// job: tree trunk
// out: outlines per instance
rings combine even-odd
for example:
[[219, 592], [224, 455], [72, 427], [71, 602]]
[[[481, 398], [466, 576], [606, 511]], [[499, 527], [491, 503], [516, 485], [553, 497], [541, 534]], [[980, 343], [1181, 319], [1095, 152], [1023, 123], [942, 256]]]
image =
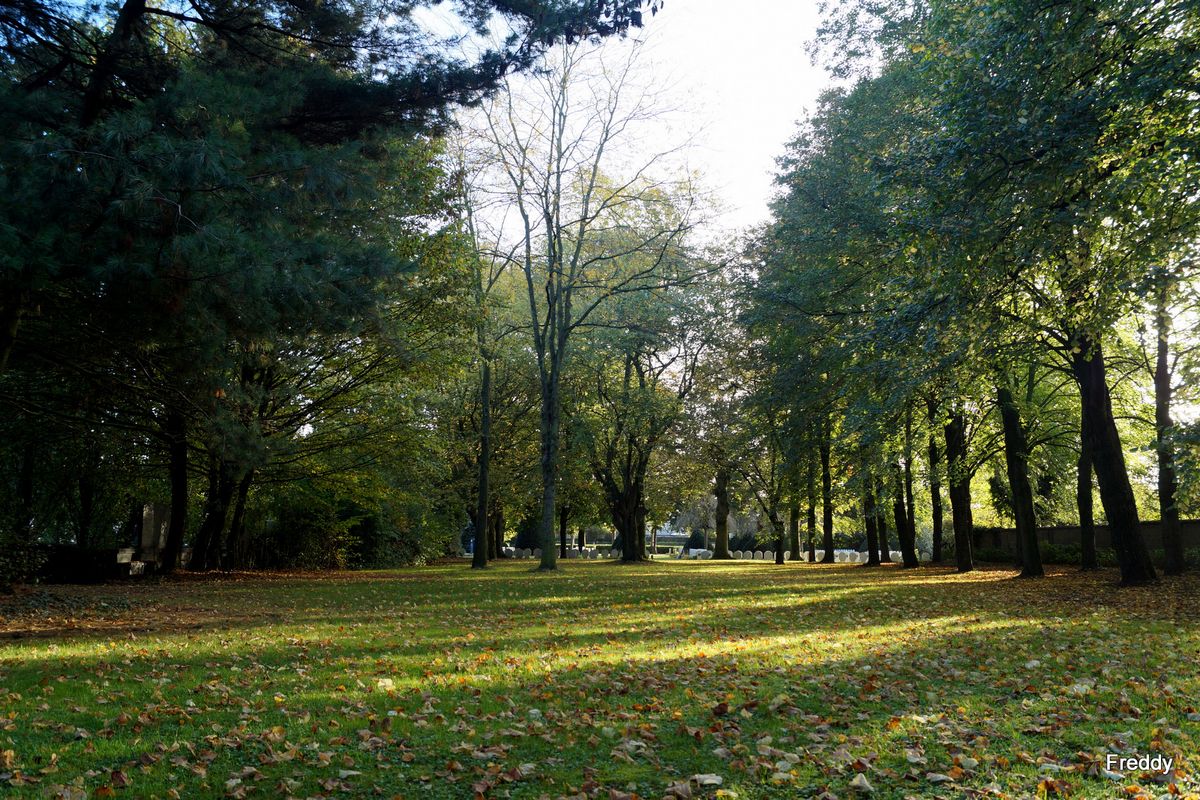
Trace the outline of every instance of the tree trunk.
[[1021, 577], [1038, 577], [1044, 574], [1040, 554], [1033, 500], [1033, 493], [1029, 478], [1029, 455], [1026, 435], [1018, 407], [1010, 389], [1000, 384], [997, 388], [997, 400], [1001, 415], [1007, 471], [1021, 561]]
[[245, 565], [240, 552], [243, 548], [245, 521], [245, 513], [248, 493], [253, 480], [253, 470], [247, 470], [238, 485], [233, 513], [225, 545], [219, 566], [224, 570]]
[[480, 426], [477, 486], [476, 527], [472, 561], [472, 569], [485, 569], [488, 563], [490, 540], [488, 533], [488, 511], [490, 507], [490, 492], [491, 410], [490, 406], [491, 394], [491, 375], [490, 362], [484, 349], [481, 347]]
[[929, 424], [928, 455], [928, 468], [931, 505], [932, 527], [932, 545], [931, 562], [938, 565], [943, 559], [943, 508], [941, 492], [940, 465], [940, 455], [935, 434], [939, 408], [937, 401], [930, 399], [927, 403]]
[[902, 558], [902, 567], [907, 568], [917, 567], [919, 563], [915, 549], [915, 542], [912, 529], [909, 524], [910, 516], [906, 504], [906, 487], [908, 472], [901, 463], [897, 460], [894, 471], [894, 486], [893, 509]]
[[216, 464], [211, 466], [209, 485], [205, 505], [205, 514], [197, 533], [189, 569], [193, 571], [206, 571], [216, 566], [219, 547], [223, 536], [225, 524], [235, 488], [235, 482], [228, 465], [216, 459]]
[[1111, 398], [1106, 379], [1106, 370], [1101, 345], [1086, 336], [1079, 337], [1072, 366], [1080, 391], [1086, 430], [1091, 448], [1092, 462], [1115, 551], [1120, 565], [1122, 585], [1134, 585], [1155, 582], [1157, 575], [1141, 530], [1136, 505], [1111, 404]]
[[715, 476], [713, 492], [715, 499], [714, 525], [715, 529], [715, 559], [730, 559], [728, 530], [729, 502], [729, 495], [728, 486], [730, 474], [728, 469], [722, 465], [717, 471]]
[[802, 551], [799, 531], [800, 513], [799, 502], [797, 498], [793, 498], [789, 508], [789, 552], [790, 560], [795, 561], [801, 560], [802, 556]]
[[816, 562], [816, 510], [815, 465], [810, 455], [806, 469], [806, 487], [807, 501], [806, 524], [808, 561], [812, 563]]
[[1158, 492], [1161, 536], [1164, 550], [1164, 573], [1168, 575], [1182, 575], [1185, 567], [1178, 506], [1176, 501], [1177, 487], [1174, 447], [1172, 440], [1173, 422], [1171, 415], [1172, 394], [1169, 355], [1170, 320], [1168, 313], [1169, 282], [1164, 280], [1159, 287], [1156, 297], [1156, 330], [1157, 334], [1156, 365], [1154, 376], [1156, 434], [1156, 445], [1158, 461]]
[[577, 546], [580, 551], [585, 550], [587, 545], [586, 538], [586, 526], [580, 525], [577, 531]]
[[828, 440], [828, 430], [826, 426], [824, 441], [820, 444], [822, 508], [822, 532], [824, 553], [822, 563], [831, 563], [835, 561], [833, 531], [832, 482], [830, 468], [831, 446]]
[[125, 0], [121, 7], [111, 32], [106, 40], [104, 48], [91, 69], [84, 93], [80, 119], [81, 127], [87, 127], [97, 120], [105, 106], [106, 96], [110, 82], [116, 73], [119, 61], [130, 40], [135, 37], [142, 26], [142, 19], [146, 13], [146, 0]]
[[621, 549], [621, 560], [626, 563], [641, 562], [644, 556], [644, 533], [639, 535], [639, 516], [638, 501], [632, 489], [627, 488], [618, 494], [610, 495], [610, 501], [613, 523], [620, 537]]
[[1076, 497], [1079, 520], [1081, 547], [1081, 570], [1099, 570], [1095, 532], [1092, 482], [1092, 469], [1090, 444], [1081, 418], [1081, 444], [1077, 467], [1077, 478]]
[[[919, 566], [919, 560], [916, 554], [916, 540], [915, 507], [913, 487], [913, 474], [912, 465], [913, 461], [912, 412], [911, 404], [906, 411], [904, 434], [904, 466], [903, 464], [907, 528], [907, 537], [911, 544], [914, 563], [909, 564], [907, 554], [904, 555], [905, 567]], [[902, 554], [904, 549], [902, 545]]]
[[[880, 563], [892, 563], [890, 545], [888, 538], [888, 528], [886, 516], [886, 510], [877, 513], [877, 526], [880, 543]], [[876, 508], [887, 509], [883, 502], [886, 495], [883, 476], [876, 476], [875, 499]]]
[[866, 531], [868, 559], [865, 566], [880, 566], [879, 543], [874, 496], [873, 480], [869, 472], [864, 471], [864, 488], [862, 494], [862, 501], [863, 513]]
[[491, 558], [503, 558], [505, 527], [505, 519], [503, 507], [499, 503], [495, 503], [488, 524], [491, 553]]
[[193, 542], [191, 559], [188, 566], [189, 571], [202, 572], [207, 569], [208, 546], [212, 533], [211, 527], [214, 514], [214, 509], [217, 504], [220, 490], [219, 461], [216, 456], [209, 455], [208, 483], [200, 526], [197, 530]]
[[540, 571], [551, 571], [557, 569], [557, 549], [555, 545], [555, 512], [557, 481], [560, 420], [559, 395], [560, 388], [557, 370], [552, 370], [551, 374], [544, 380], [541, 419], [541, 472], [542, 484], [541, 515], [538, 538], [541, 548]]
[[560, 557], [566, 559], [568, 543], [568, 528], [570, 508], [567, 504], [563, 504], [558, 510], [559, 522]]
[[635, 518], [636, 544], [638, 559], [640, 561], [646, 560], [647, 556], [646, 525], [647, 510], [640, 497], [635, 510]]
[[158, 572], [170, 575], [176, 569], [182, 549], [187, 525], [188, 497], [188, 461], [187, 422], [182, 413], [172, 410], [167, 413], [164, 426], [168, 444], [170, 495], [170, 518], [165, 546], [159, 556]]
[[944, 427], [946, 446], [948, 480], [955, 548], [956, 567], [960, 573], [973, 570], [973, 516], [971, 508], [970, 479], [967, 463], [966, 425], [962, 412], [954, 412]]
[[785, 554], [785, 528], [782, 520], [779, 515], [778, 511], [777, 502], [773, 500], [771, 504], [769, 516], [775, 535], [775, 542], [774, 563], [777, 565], [782, 565], [786, 563]]

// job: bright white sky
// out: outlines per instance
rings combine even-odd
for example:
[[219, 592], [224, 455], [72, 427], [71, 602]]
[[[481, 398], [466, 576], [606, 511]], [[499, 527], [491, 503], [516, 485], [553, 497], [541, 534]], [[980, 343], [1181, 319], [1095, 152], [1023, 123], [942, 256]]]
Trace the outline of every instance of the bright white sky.
[[727, 210], [718, 223], [734, 230], [767, 220], [767, 203], [772, 194], [775, 159], [783, 154], [785, 143], [794, 136], [797, 121], [814, 108], [818, 95], [831, 81], [821, 68], [812, 64], [805, 45], [814, 38], [818, 22], [816, 0], [759, 0], [734, 4], [724, 0], [671, 0], [656, 17], [648, 17], [644, 31], [651, 57], [680, 108], [674, 116], [690, 130], [699, 131], [690, 164], [705, 176], [705, 184], [718, 192]]
[[[819, 20], [817, 0], [755, 0], [734, 5], [725, 0], [672, 0], [655, 16], [645, 15], [645, 27], [629, 35], [646, 43], [635, 82], [665, 95], [662, 99], [668, 110], [652, 129], [641, 128], [637, 145], [649, 155], [675, 150], [686, 137], [691, 139], [686, 166], [702, 175], [702, 187], [718, 196], [721, 212], [709, 233], [740, 230], [767, 220], [776, 164], [801, 119], [814, 108], [819, 93], [832, 82], [820, 66], [813, 66], [805, 46], [814, 39]], [[457, 30], [435, 9], [422, 9], [417, 17], [445, 36]], [[615, 38], [605, 41], [602, 49], [613, 50], [613, 62], [619, 62], [626, 44]]]

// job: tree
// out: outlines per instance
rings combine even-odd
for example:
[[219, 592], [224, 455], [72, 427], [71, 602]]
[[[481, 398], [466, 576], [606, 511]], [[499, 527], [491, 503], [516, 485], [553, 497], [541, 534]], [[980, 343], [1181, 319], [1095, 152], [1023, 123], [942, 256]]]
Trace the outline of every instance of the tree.
[[[580, 347], [579, 361], [587, 370], [586, 410], [577, 415], [587, 437], [587, 456], [593, 475], [602, 488], [622, 545], [622, 561], [642, 561], [646, 556], [647, 474], [651, 461], [666, 436], [681, 421], [687, 399], [693, 389], [698, 366], [711, 338], [700, 317], [702, 284], [694, 283], [652, 291], [626, 293], [612, 299], [594, 318], [597, 327]], [[630, 255], [624, 267], [632, 272], [643, 269], [636, 256]]]
[[246, 497], [249, 471], [213, 426], [224, 416], [222, 399], [262, 352], [284, 353], [308, 334], [362, 336], [401, 277], [418, 264], [410, 248], [445, 217], [431, 135], [443, 126], [449, 106], [477, 100], [511, 71], [530, 66], [554, 41], [609, 35], [640, 24], [641, 2], [507, 4], [475, 0], [455, 4], [464, 25], [481, 37], [505, 31], [473, 61], [451, 59], [438, 36], [420, 27], [415, 4], [391, 4], [375, 17], [352, 5], [300, 8], [271, 0], [183, 9], [127, 0], [105, 10], [60, 2], [28, 3], [0, 12], [6, 45], [0, 103], [5, 189], [0, 218], [7, 257], [0, 269], [0, 370], [79, 375], [99, 401], [94, 422], [135, 426], [153, 438], [169, 467], [173, 513], [163, 567], [170, 571], [188, 533], [189, 457], [199, 445], [209, 452], [210, 490], [197, 538], [200, 565], [207, 565], [232, 497]]
[[[651, 96], [632, 85], [638, 48], [622, 63], [612, 67], [599, 60], [597, 52], [584, 44], [559, 47], [552, 66], [524, 87], [525, 95], [510, 84], [486, 110], [484, 126], [494, 149], [499, 173], [496, 192], [502, 192], [517, 215], [505, 257], [525, 278], [531, 344], [537, 359], [541, 393], [541, 570], [556, 568], [554, 537], [564, 368], [574, 335], [609, 298], [684, 283], [690, 278], [670, 271], [687, 265], [672, 256], [692, 225], [690, 186], [652, 180], [649, 174], [662, 157], [655, 157], [619, 180], [606, 176], [605, 167], [626, 136], [655, 113]], [[606, 230], [626, 230], [629, 236], [605, 237]]]

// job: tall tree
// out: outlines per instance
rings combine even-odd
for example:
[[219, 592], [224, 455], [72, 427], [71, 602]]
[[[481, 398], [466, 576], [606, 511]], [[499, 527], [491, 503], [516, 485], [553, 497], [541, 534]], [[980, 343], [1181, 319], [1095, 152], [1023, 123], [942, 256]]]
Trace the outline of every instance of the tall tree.
[[[634, 86], [637, 47], [622, 64], [604, 65], [596, 50], [586, 45], [560, 46], [550, 67], [520, 89], [510, 83], [486, 109], [485, 130], [494, 148], [502, 191], [517, 216], [507, 257], [525, 277], [531, 344], [537, 360], [541, 389], [541, 570], [556, 569], [555, 513], [561, 421], [563, 372], [574, 335], [608, 299], [688, 281], [669, 270], [684, 265], [671, 257], [692, 225], [688, 186], [655, 182], [649, 175], [661, 157], [654, 157], [630, 174], [613, 180], [605, 168], [630, 134], [654, 112], [650, 95]], [[659, 225], [630, 224], [629, 215], [653, 218], [656, 205], [671, 208], [658, 218]], [[610, 228], [626, 228], [631, 236], [605, 238], [602, 234]], [[637, 269], [625, 266], [634, 257]]]

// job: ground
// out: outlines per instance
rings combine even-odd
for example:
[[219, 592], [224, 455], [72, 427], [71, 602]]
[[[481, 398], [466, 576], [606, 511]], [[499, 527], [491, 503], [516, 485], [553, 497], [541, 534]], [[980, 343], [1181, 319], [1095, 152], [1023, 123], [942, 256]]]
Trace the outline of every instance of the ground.
[[[1196, 792], [1200, 760], [1200, 578], [1170, 579], [1157, 587], [1118, 589], [1115, 574], [1061, 570], [1042, 580], [1019, 580], [1008, 570], [983, 570], [960, 577], [945, 569], [870, 569], [849, 565], [678, 562], [635, 565], [570, 562], [557, 574], [535, 574], [526, 561], [475, 572], [458, 563], [405, 571], [323, 575], [240, 576], [92, 587], [36, 587], [0, 603], [0, 781], [12, 797], [585, 797], [877, 797], [1133, 797]], [[1175, 788], [1145, 772], [1105, 776], [1104, 753], [1161, 753], [1175, 758]]]

